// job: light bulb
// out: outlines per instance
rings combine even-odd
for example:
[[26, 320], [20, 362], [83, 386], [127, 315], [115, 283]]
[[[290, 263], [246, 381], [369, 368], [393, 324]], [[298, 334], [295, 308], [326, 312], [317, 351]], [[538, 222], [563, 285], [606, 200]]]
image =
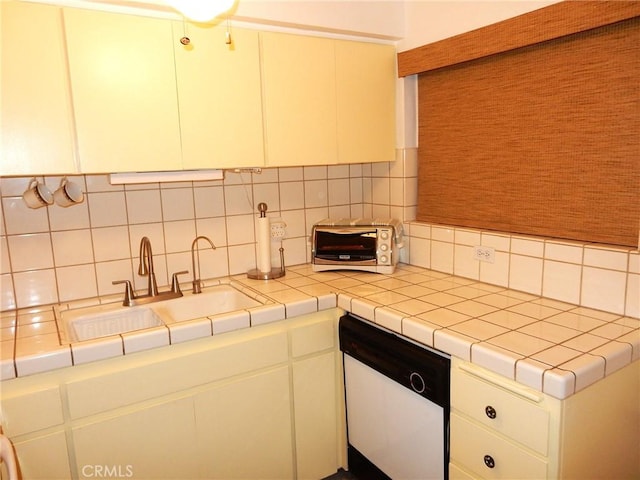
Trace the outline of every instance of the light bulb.
[[232, 8], [236, 0], [166, 0], [167, 3], [183, 15], [191, 20], [198, 22], [204, 22], [209, 21]]

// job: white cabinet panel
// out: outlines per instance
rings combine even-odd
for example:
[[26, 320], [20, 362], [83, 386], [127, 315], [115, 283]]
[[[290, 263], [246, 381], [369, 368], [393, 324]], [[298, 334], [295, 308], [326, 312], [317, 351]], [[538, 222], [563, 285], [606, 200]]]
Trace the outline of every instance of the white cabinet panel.
[[395, 97], [396, 75], [396, 53], [395, 46], [351, 41], [336, 41], [337, 111], [338, 159], [340, 163], [390, 162], [395, 160]]
[[[264, 165], [264, 146], [262, 122], [262, 101], [260, 71], [259, 35], [257, 31], [233, 28], [231, 37], [233, 43], [225, 44], [226, 27], [222, 26], [215, 27], [191, 24], [186, 29], [183, 23], [173, 22], [173, 44], [175, 49], [176, 67], [183, 159], [183, 168], [190, 169], [230, 167], [259, 167]], [[187, 33], [191, 43], [187, 46], [180, 44], [180, 38]]]
[[338, 467], [338, 424], [336, 420], [338, 416], [336, 373], [336, 355], [333, 351], [322, 355], [296, 362], [293, 366], [293, 384], [296, 440], [297, 478], [301, 480], [311, 480], [323, 478], [335, 473]]
[[172, 170], [182, 169], [179, 123], [171, 24], [166, 20], [77, 9], [64, 9], [70, 77], [76, 124], [80, 165], [83, 173]]
[[63, 413], [59, 387], [55, 385], [48, 388], [30, 390], [14, 396], [4, 396], [0, 401], [3, 425], [3, 433], [10, 437], [26, 434], [64, 423]]
[[[547, 478], [547, 463], [543, 458], [528, 452], [513, 443], [502, 438], [483, 428], [479, 427], [453, 412], [450, 420], [451, 442], [451, 461], [466, 466], [483, 477], [489, 479], [503, 479], [538, 480]], [[492, 458], [493, 466], [489, 466], [484, 462], [487, 456]]]
[[23, 479], [28, 480], [35, 480], [68, 479], [72, 478], [68, 457], [68, 453], [65, 432], [59, 430], [58, 432], [50, 433], [14, 443], [19, 469]]
[[52, 6], [10, 1], [0, 3], [1, 12], [1, 131], [0, 175], [20, 175], [50, 173], [76, 173], [73, 121], [71, 110], [61, 12], [59, 8]]
[[[451, 396], [452, 408], [460, 411], [476, 421], [529, 447], [543, 455], [548, 453], [550, 415], [548, 411], [532, 401], [523, 398], [506, 390], [501, 389], [478, 378], [467, 374], [452, 375], [451, 386]], [[520, 385], [521, 390], [527, 388]]]
[[197, 431], [198, 456], [202, 478], [225, 480], [284, 480], [294, 478], [293, 465], [292, 425], [291, 421], [288, 367], [281, 367], [276, 370], [240, 380], [210, 390], [197, 395], [194, 400]]
[[333, 41], [327, 39], [270, 32], [262, 32], [261, 37], [265, 127], [266, 137], [266, 166], [306, 165], [322, 165], [337, 163], [336, 101], [335, 52]]
[[193, 445], [195, 438], [195, 424], [192, 399], [186, 398], [126, 413], [122, 413], [115, 417], [96, 421], [73, 428], [73, 442], [75, 449], [76, 468], [80, 473], [96, 465], [114, 468], [124, 476], [129, 472], [128, 478], [198, 478], [196, 455]]

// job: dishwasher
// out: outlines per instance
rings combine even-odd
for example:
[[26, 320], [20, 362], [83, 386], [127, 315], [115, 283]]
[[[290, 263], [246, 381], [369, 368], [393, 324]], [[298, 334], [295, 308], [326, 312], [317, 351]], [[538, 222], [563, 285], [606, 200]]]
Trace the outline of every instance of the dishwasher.
[[352, 315], [348, 314], [340, 318], [339, 327], [340, 348], [343, 353], [349, 471], [361, 480], [448, 480], [449, 445], [450, 375], [450, 358], [445, 354], [414, 343], [394, 333]]

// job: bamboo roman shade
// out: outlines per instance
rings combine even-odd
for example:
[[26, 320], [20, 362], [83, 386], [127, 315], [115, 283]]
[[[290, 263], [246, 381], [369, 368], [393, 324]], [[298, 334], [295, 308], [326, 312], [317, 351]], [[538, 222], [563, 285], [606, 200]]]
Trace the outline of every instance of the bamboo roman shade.
[[419, 75], [419, 191], [417, 219], [421, 221], [617, 245], [638, 246], [640, 221], [640, 16], [597, 28], [425, 72]]

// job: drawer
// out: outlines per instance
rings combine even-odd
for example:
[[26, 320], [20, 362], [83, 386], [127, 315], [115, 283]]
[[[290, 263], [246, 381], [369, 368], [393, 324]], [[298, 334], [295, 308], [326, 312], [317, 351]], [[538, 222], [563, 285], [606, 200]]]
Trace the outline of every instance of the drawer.
[[453, 463], [449, 463], [449, 480], [475, 480], [481, 478], [473, 476], [473, 475], [457, 465]]
[[[547, 463], [545, 459], [523, 449], [516, 444], [452, 412], [450, 421], [451, 457], [451, 462], [459, 465], [483, 478], [490, 479], [526, 479], [539, 480], [547, 478]], [[486, 466], [485, 459], [488, 455], [493, 463], [493, 467]]]
[[451, 403], [452, 409], [463, 413], [480, 423], [517, 441], [543, 455], [548, 455], [550, 413], [537, 402], [521, 396], [518, 392], [532, 392], [531, 398], [536, 398], [536, 393], [542, 402], [542, 394], [505, 379], [498, 385], [490, 383], [486, 380], [475, 376], [459, 369], [453, 369], [451, 380]]
[[45, 389], [33, 391], [27, 390], [13, 395], [4, 391], [0, 407], [4, 434], [10, 437], [33, 432], [62, 424], [64, 421], [59, 386], [54, 386]]

